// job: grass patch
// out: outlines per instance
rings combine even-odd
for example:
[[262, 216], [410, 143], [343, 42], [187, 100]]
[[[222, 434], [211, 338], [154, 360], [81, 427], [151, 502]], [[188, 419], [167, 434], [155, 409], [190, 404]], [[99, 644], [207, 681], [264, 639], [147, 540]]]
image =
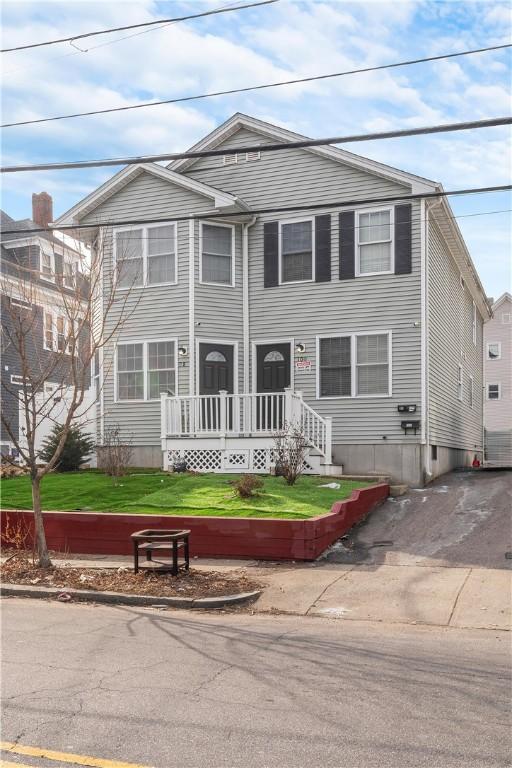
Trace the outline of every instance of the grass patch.
[[[41, 483], [43, 510], [74, 510], [138, 514], [284, 518], [289, 519], [305, 519], [329, 512], [333, 502], [349, 497], [354, 489], [368, 486], [361, 482], [335, 479], [340, 485], [339, 489], [321, 488], [322, 484], [333, 482], [333, 478], [302, 476], [294, 486], [288, 487], [281, 477], [263, 476], [264, 486], [258, 495], [249, 499], [240, 499], [234, 493], [229, 482], [239, 476], [234, 475], [210, 474], [197, 475], [156, 473], [152, 474], [131, 474], [121, 479], [118, 485], [114, 485], [110, 477], [100, 473], [80, 472], [76, 473], [49, 474]], [[32, 505], [30, 480], [27, 475], [3, 480], [1, 486], [1, 504], [4, 509], [30, 509]]]

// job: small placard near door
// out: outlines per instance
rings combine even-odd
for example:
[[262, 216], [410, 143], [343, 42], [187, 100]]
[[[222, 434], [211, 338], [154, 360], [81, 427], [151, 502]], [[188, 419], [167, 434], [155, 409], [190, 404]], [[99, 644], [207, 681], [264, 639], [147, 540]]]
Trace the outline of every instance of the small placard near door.
[[300, 358], [295, 361], [295, 368], [297, 372], [308, 373], [312, 373], [312, 361], [309, 359]]

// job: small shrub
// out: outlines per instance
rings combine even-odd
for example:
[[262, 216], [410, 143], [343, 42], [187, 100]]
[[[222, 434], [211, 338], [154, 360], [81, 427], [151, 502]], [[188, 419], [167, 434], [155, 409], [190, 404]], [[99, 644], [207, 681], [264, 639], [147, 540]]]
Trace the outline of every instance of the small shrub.
[[292, 425], [285, 423], [282, 428], [273, 434], [274, 446], [273, 452], [274, 460], [274, 472], [276, 476], [282, 476], [288, 485], [294, 485], [296, 481], [303, 473], [305, 461], [309, 447], [303, 430], [300, 426]]
[[[78, 425], [70, 427], [56, 469], [59, 472], [69, 472], [78, 471], [82, 464], [86, 462], [88, 458], [94, 450], [94, 441], [88, 434], [84, 433]], [[51, 433], [43, 442], [42, 447], [39, 453], [39, 459], [45, 462], [49, 462], [53, 456], [61, 438], [63, 427], [57, 423], [53, 428]]]
[[121, 477], [125, 475], [131, 460], [133, 452], [131, 442], [121, 438], [121, 429], [119, 425], [114, 425], [106, 428], [105, 432], [103, 445], [97, 449], [98, 464], [104, 471], [108, 475], [112, 477], [114, 484], [120, 476]]
[[237, 480], [231, 481], [235, 494], [244, 499], [253, 497], [256, 495], [255, 491], [263, 487], [263, 481], [258, 477], [256, 475], [244, 474]]

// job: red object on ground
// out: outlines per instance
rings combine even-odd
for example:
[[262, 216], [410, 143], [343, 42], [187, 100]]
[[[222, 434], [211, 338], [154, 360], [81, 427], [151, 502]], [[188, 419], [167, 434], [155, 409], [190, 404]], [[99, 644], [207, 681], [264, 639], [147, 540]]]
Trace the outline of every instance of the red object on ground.
[[480, 465], [480, 460], [478, 459], [476, 455], [475, 456], [472, 463], [472, 467], [475, 468], [479, 468], [481, 464]]
[[[49, 549], [64, 553], [81, 554], [130, 555], [132, 550], [131, 533], [144, 528], [158, 529], [177, 528], [190, 530], [190, 555], [206, 557], [233, 557], [277, 560], [314, 560], [334, 541], [346, 533], [353, 525], [361, 520], [378, 504], [385, 500], [389, 493], [389, 485], [384, 483], [353, 491], [349, 499], [334, 503], [329, 514], [305, 520], [287, 520], [279, 519], [136, 515], [84, 512], [44, 512], [46, 536]], [[33, 526], [32, 511], [4, 510], [2, 514], [2, 533], [9, 518], [11, 525], [22, 519], [31, 530]]]

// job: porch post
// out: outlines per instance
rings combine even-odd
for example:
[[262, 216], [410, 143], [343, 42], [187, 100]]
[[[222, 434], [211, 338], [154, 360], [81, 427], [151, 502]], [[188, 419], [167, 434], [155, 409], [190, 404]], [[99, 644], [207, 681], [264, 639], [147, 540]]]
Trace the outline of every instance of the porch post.
[[220, 405], [219, 430], [221, 437], [225, 437], [227, 429], [227, 394], [228, 394], [226, 390], [219, 390], [220, 401]]
[[325, 417], [325, 464], [332, 465], [332, 417]]
[[161, 442], [162, 450], [165, 450], [165, 440], [169, 432], [167, 422], [166, 393], [162, 392], [160, 395], [161, 426]]
[[290, 388], [285, 388], [284, 393], [284, 419], [286, 424], [289, 425], [292, 423], [293, 417], [293, 390]]

